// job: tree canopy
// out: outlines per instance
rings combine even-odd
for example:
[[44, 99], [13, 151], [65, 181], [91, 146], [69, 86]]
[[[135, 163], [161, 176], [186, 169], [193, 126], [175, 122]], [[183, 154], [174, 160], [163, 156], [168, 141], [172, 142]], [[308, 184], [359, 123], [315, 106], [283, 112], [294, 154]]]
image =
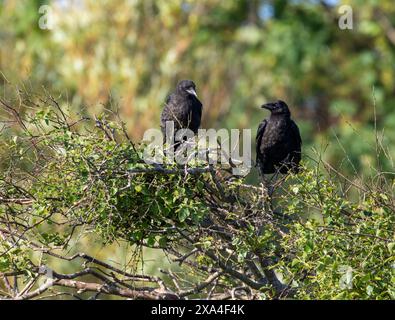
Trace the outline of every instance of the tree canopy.
[[[2, 0], [0, 7], [0, 299], [65, 298], [153, 298], [268, 299], [395, 299], [394, 237], [395, 75], [395, 5], [393, 0], [321, 0], [245, 0], [231, 1], [209, 0], [100, 0], [49, 1], [39, 0]], [[267, 114], [259, 108], [263, 103], [279, 99], [286, 101], [300, 129], [303, 140], [303, 171], [280, 180], [270, 196], [254, 168], [247, 177], [234, 177], [226, 166], [213, 166], [203, 160], [181, 167], [171, 162], [158, 166], [142, 162], [144, 131], [159, 127], [159, 115], [167, 96], [181, 79], [193, 79], [203, 106], [202, 128], [255, 129]], [[352, 9], [352, 29], [339, 28], [342, 4]], [[50, 20], [49, 29], [40, 25], [44, 18]]]

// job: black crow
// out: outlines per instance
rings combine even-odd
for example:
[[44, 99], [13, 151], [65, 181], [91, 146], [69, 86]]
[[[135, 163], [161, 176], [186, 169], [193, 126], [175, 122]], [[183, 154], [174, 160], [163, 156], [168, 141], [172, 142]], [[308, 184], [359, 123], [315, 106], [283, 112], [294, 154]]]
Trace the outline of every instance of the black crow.
[[299, 130], [296, 124], [291, 118], [291, 114], [286, 103], [280, 100], [275, 102], [262, 105], [261, 107], [268, 110], [272, 113], [269, 118], [262, 121], [258, 128], [256, 140], [256, 153], [257, 151], [256, 164], [260, 170], [261, 174], [270, 174], [279, 172], [284, 174], [291, 170], [298, 173], [301, 156], [301, 146], [302, 142]]
[[176, 89], [167, 99], [161, 115], [161, 129], [165, 140], [166, 138], [166, 132], [165, 130], [166, 122], [174, 122], [174, 135], [180, 129], [190, 129], [196, 135], [200, 126], [203, 107], [196, 94], [196, 87], [193, 81], [189, 80], [182, 80], [177, 85]]

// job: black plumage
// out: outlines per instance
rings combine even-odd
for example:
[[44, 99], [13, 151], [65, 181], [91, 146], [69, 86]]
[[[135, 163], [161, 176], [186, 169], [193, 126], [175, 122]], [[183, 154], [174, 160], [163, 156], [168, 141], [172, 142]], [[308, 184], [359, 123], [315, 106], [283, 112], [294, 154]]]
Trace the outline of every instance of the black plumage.
[[189, 80], [181, 80], [178, 84], [175, 91], [168, 97], [161, 115], [161, 129], [165, 140], [166, 131], [165, 130], [166, 122], [170, 121], [174, 123], [174, 133], [177, 133], [177, 130], [182, 129], [191, 129], [196, 136], [201, 123], [202, 109], [203, 107], [196, 94], [196, 87], [193, 81]]
[[278, 172], [284, 174], [291, 170], [294, 172], [299, 172], [299, 165], [301, 158], [301, 149], [302, 141], [298, 127], [295, 122], [291, 119], [291, 114], [286, 103], [280, 100], [279, 101], [262, 105], [262, 107], [272, 112], [269, 118], [262, 121], [258, 128], [256, 139], [256, 153], [257, 151], [256, 163], [262, 175], [265, 174], [270, 174]]

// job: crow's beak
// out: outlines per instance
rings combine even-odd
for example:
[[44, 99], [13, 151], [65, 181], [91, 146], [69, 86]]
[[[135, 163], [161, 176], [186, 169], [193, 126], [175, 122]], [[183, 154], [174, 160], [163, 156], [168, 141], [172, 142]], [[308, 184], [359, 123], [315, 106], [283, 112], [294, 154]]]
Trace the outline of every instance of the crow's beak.
[[192, 88], [188, 89], [185, 91], [192, 95], [196, 97], [197, 99], [197, 94], [195, 90]]
[[265, 104], [264, 104], [260, 107], [268, 110], [270, 111], [273, 110], [274, 104], [272, 103], [267, 103]]

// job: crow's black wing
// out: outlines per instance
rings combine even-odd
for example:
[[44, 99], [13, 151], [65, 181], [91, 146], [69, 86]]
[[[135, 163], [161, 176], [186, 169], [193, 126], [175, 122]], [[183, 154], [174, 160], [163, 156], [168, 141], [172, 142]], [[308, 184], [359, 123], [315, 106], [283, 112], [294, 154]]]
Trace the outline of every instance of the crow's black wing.
[[168, 121], [172, 121], [173, 117], [172, 106], [172, 98], [173, 94], [169, 94], [167, 97], [165, 102], [163, 106], [163, 109], [160, 116], [160, 125], [164, 140], [165, 140], [166, 130], [166, 122]]
[[300, 150], [302, 143], [302, 141], [299, 129], [295, 122], [293, 121], [291, 121], [290, 131], [291, 129], [293, 139], [295, 143], [298, 147]]
[[266, 127], [267, 125], [267, 121], [265, 118], [260, 124], [257, 131], [256, 142], [256, 166], [258, 163], [258, 161], [261, 156], [260, 147], [262, 142], [262, 138]]
[[301, 160], [301, 150], [302, 140], [299, 129], [295, 122], [291, 121], [290, 129], [291, 133], [292, 141], [292, 163], [293, 161], [297, 168], [298, 167]]
[[161, 115], [161, 125], [164, 126], [166, 121], [170, 121], [174, 120], [174, 110], [176, 107], [175, 99], [174, 94], [171, 94], [167, 96]]
[[165, 104], [171, 103], [170, 102], [172, 96], [172, 94], [169, 94], [166, 99]]

